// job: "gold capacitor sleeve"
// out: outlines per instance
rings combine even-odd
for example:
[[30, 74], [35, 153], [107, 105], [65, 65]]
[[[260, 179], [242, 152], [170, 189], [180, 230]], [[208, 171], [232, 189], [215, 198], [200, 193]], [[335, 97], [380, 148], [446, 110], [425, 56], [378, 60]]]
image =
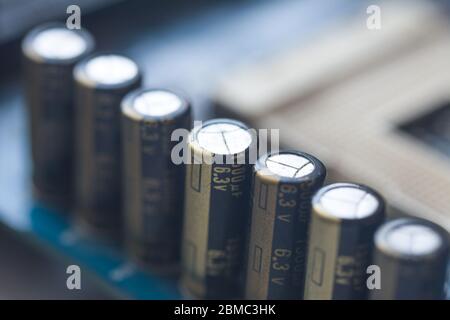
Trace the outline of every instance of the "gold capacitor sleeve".
[[[23, 72], [24, 95], [28, 114], [30, 129], [30, 152], [32, 168], [33, 195], [41, 202], [55, 208], [60, 212], [66, 212], [73, 208], [74, 186], [74, 163], [75, 151], [73, 146], [74, 124], [74, 118], [77, 110], [74, 106], [74, 98], [73, 71], [75, 64], [95, 49], [95, 41], [86, 29], [78, 30], [68, 30], [64, 24], [51, 22], [39, 25], [26, 34], [21, 45], [23, 62], [22, 66]], [[60, 48], [70, 49], [61, 51]]]
[[268, 296], [269, 282], [271, 263], [274, 226], [276, 211], [276, 206], [278, 183], [279, 179], [274, 176], [261, 176], [257, 173], [255, 176], [254, 187], [254, 194], [252, 202], [251, 225], [249, 243], [246, 284], [245, 295], [247, 299], [264, 299]]
[[310, 228], [309, 246], [307, 262], [307, 271], [305, 283], [305, 287], [304, 300], [328, 300], [333, 298], [333, 286], [335, 279], [335, 268], [337, 257], [341, 227], [339, 220], [332, 220], [322, 216], [313, 210], [312, 218]]
[[427, 220], [415, 218], [401, 218], [388, 221], [379, 228], [375, 234], [374, 265], [378, 266], [381, 286], [370, 291], [369, 299], [377, 300], [439, 300], [445, 298], [446, 292], [445, 286], [448, 275], [449, 241], [447, 230]]
[[141, 190], [142, 186], [132, 181], [136, 178], [142, 176], [141, 149], [141, 143], [135, 143], [139, 141], [141, 134], [141, 128], [139, 124], [135, 124], [132, 120], [126, 118], [122, 118], [122, 132], [123, 142], [122, 140], [123, 181], [126, 186], [123, 190], [123, 210], [126, 214], [125, 227], [130, 234], [140, 234], [139, 226], [142, 224], [142, 217], [140, 213], [142, 212]]
[[[94, 165], [92, 160], [90, 150], [94, 149], [94, 142], [91, 138], [91, 133], [94, 129], [94, 108], [85, 108], [84, 112], [75, 112], [76, 120], [75, 122], [76, 126], [76, 151], [75, 155], [76, 159], [75, 163], [77, 178], [75, 179], [76, 199], [77, 211], [83, 212], [77, 216], [78, 218], [86, 214], [90, 216], [93, 214], [87, 212], [90, 209], [83, 205], [90, 200], [90, 195], [94, 193], [93, 186], [90, 182], [89, 178], [94, 172]], [[77, 93], [77, 103], [76, 105], [82, 101], [87, 105], [93, 105], [95, 102], [94, 91], [89, 91], [82, 87], [79, 87]], [[89, 228], [89, 225], [85, 221], [81, 221], [85, 227]]]
[[320, 189], [312, 199], [312, 223], [310, 228], [308, 261], [305, 299], [367, 299], [368, 290], [365, 279], [366, 269], [370, 263], [372, 254], [373, 238], [376, 229], [384, 219], [384, 201], [375, 190], [363, 185], [346, 183], [334, 183]]
[[250, 149], [254, 141], [246, 125], [238, 121], [229, 119], [212, 119], [207, 121], [200, 127], [194, 127], [190, 134], [188, 143], [192, 164], [187, 164], [185, 191], [184, 224], [183, 230], [182, 277], [181, 284], [183, 289], [191, 296], [206, 299], [232, 298], [242, 296], [241, 288], [244, 284], [241, 278], [244, 270], [243, 257], [243, 252], [245, 240], [245, 228], [248, 222], [251, 167], [247, 160]]
[[202, 151], [189, 144], [189, 149], [192, 155], [192, 163], [186, 166], [185, 193], [185, 211], [182, 242], [182, 265], [183, 271], [181, 281], [181, 285], [188, 295], [199, 297], [204, 297], [206, 294], [205, 282], [207, 263], [209, 213], [210, 201], [212, 165], [202, 161]]

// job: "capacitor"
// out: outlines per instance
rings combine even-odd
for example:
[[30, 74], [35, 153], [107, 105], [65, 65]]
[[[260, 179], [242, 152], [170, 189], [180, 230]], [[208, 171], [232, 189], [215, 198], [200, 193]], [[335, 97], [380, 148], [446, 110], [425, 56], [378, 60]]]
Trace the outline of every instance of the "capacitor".
[[416, 300], [433, 299], [443, 299], [447, 267], [449, 259], [449, 233], [441, 227], [429, 221], [415, 218], [402, 218], [390, 221], [381, 226], [375, 235], [375, 247], [373, 264], [379, 268], [379, 275], [373, 275], [380, 277], [380, 286], [376, 287], [376, 283], [370, 292], [370, 299], [383, 300], [412, 299]]
[[367, 299], [368, 289], [366, 285], [367, 269], [371, 262], [374, 232], [383, 221], [385, 208], [384, 201], [378, 193], [369, 187], [358, 184], [342, 183], [336, 183], [321, 188], [314, 196], [312, 202], [312, 215], [309, 238], [309, 246], [307, 262], [307, 274], [305, 284], [305, 299]]
[[32, 162], [33, 192], [37, 199], [51, 206], [59, 208], [68, 208], [72, 205], [73, 191], [73, 155], [74, 133], [73, 80], [72, 76], [74, 65], [94, 49], [94, 41], [89, 32], [84, 29], [78, 30], [69, 30], [63, 24], [55, 23], [48, 23], [35, 28], [27, 34], [22, 43], [23, 67], [24, 85], [29, 119]]
[[243, 256], [245, 237], [249, 214], [251, 174], [252, 168], [249, 155], [256, 146], [256, 139], [245, 124], [238, 121], [227, 119], [213, 119], [193, 128], [189, 136], [188, 145], [189, 163], [186, 168], [184, 220], [182, 244], [182, 264], [181, 287], [188, 296], [204, 299], [233, 298], [240, 294], [243, 265]]
[[121, 240], [122, 223], [121, 208], [121, 141], [120, 136], [121, 100], [126, 94], [140, 86], [141, 76], [138, 66], [129, 58], [114, 54], [98, 54], [87, 58], [77, 64], [74, 70], [74, 75], [76, 86], [76, 161], [75, 169], [76, 177], [76, 216], [79, 226], [100, 238], [117, 241]]
[[183, 164], [176, 163], [172, 158], [172, 150], [179, 142], [171, 137], [175, 130], [182, 130], [189, 132], [191, 125], [191, 107], [187, 100], [180, 95], [165, 89], [138, 89], [128, 94], [122, 102], [122, 118], [123, 180], [123, 203], [125, 222], [125, 234], [128, 251], [133, 258], [146, 267], [159, 273], [172, 273], [176, 271], [179, 263], [185, 174]]
[[248, 250], [246, 285], [246, 299], [299, 299], [303, 297], [308, 228], [311, 212], [311, 199], [313, 195], [323, 184], [326, 174], [326, 169], [320, 161], [311, 155], [297, 151], [281, 151], [267, 154], [258, 159], [254, 167], [252, 197], [252, 205], [250, 235]]

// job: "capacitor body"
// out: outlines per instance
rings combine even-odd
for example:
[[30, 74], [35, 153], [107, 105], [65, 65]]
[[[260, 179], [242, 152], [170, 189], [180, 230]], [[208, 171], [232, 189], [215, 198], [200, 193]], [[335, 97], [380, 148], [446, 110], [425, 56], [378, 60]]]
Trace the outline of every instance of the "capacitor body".
[[[245, 159], [248, 155], [249, 149], [254, 142], [247, 132], [248, 127], [237, 121], [226, 119], [207, 120], [200, 128], [194, 128], [190, 135], [188, 147], [192, 162], [186, 168], [184, 219], [182, 246], [182, 269], [181, 286], [188, 296], [207, 299], [236, 297], [242, 286], [239, 282], [241, 277], [246, 226], [249, 212], [249, 195], [251, 180], [251, 164]], [[243, 137], [246, 141], [242, 147], [237, 148], [238, 152], [227, 150], [228, 160], [232, 159], [236, 160], [234, 164], [228, 162], [224, 154], [211, 152], [207, 147], [216, 147], [214, 140], [208, 142], [208, 132], [203, 136], [204, 129], [224, 125], [231, 129], [228, 144], [239, 144]], [[211, 134], [221, 140], [221, 132], [212, 129]], [[207, 139], [202, 147], [201, 139]], [[222, 160], [214, 161], [214, 156]], [[243, 161], [237, 160], [244, 157]]]
[[[22, 44], [24, 86], [29, 118], [34, 194], [38, 200], [59, 208], [70, 208], [73, 198], [73, 161], [74, 157], [73, 148], [74, 140], [73, 71], [74, 65], [94, 49], [94, 40], [87, 30], [67, 30], [64, 25], [56, 23], [50, 23], [38, 27], [29, 32]], [[62, 49], [56, 46], [67, 46]]]
[[76, 87], [76, 163], [75, 167], [76, 179], [76, 216], [80, 225], [87, 231], [104, 239], [120, 241], [122, 236], [121, 169], [121, 137], [120, 133], [121, 101], [126, 94], [140, 86], [141, 76], [134, 63], [127, 58], [115, 55], [95, 55], [84, 60], [77, 65], [74, 71]]
[[[126, 96], [122, 102], [122, 129], [123, 183], [124, 187], [123, 198], [123, 207], [125, 222], [125, 233], [128, 251], [134, 259], [148, 268], [159, 273], [171, 273], [176, 271], [179, 263], [185, 174], [183, 163], [177, 163], [172, 157], [172, 150], [179, 141], [171, 138], [176, 129], [188, 133], [191, 125], [191, 108], [189, 103], [179, 95], [167, 90], [157, 89], [141, 89], [132, 92]], [[170, 103], [178, 103], [169, 114], [163, 111], [170, 108]], [[141, 99], [145, 99], [147, 111], [139, 107]]]
[[[252, 194], [252, 206], [246, 280], [246, 299], [301, 299], [303, 296], [308, 229], [311, 211], [311, 199], [313, 195], [323, 184], [326, 173], [324, 165], [316, 158], [306, 153], [295, 151], [280, 151], [282, 152], [271, 153], [259, 158], [254, 168]], [[283, 171], [271, 171], [271, 161]], [[308, 170], [307, 172], [300, 174], [301, 170]]]
[[362, 185], [343, 183], [337, 183], [323, 187], [317, 192], [312, 201], [312, 217], [309, 238], [309, 245], [307, 263], [307, 273], [305, 285], [305, 299], [322, 300], [335, 299], [339, 300], [356, 299], [367, 299], [368, 289], [366, 285], [367, 268], [371, 263], [371, 259], [373, 247], [373, 237], [376, 230], [383, 221], [384, 217], [384, 201], [374, 190]]
[[405, 218], [390, 221], [384, 224], [377, 232], [375, 238], [374, 265], [379, 266], [380, 286], [370, 291], [370, 299], [379, 300], [402, 300], [406, 299], [419, 300], [431, 299], [436, 300], [445, 298], [444, 288], [449, 257], [449, 243], [447, 231], [435, 224], [425, 220], [413, 218]]

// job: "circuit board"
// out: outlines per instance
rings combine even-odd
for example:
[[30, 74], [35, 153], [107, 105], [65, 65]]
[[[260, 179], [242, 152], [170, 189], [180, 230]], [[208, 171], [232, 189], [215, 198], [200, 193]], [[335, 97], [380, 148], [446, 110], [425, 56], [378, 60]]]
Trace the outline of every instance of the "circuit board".
[[[346, 1], [337, 0], [328, 2], [326, 6], [312, 1], [293, 2], [289, 1], [244, 1], [238, 5], [223, 1], [213, 5], [200, 2], [199, 8], [181, 7], [176, 20], [160, 21], [160, 13], [164, 8], [145, 14], [122, 8], [112, 9], [107, 18], [85, 18], [85, 25], [95, 36], [100, 50], [117, 50], [135, 59], [144, 72], [144, 86], [168, 86], [180, 89], [192, 99], [196, 119], [206, 119], [213, 115], [208, 99], [218, 79], [230, 65], [240, 64], [250, 60], [261, 59], [277, 50], [284, 50], [301, 41], [305, 41], [343, 15], [358, 7], [355, 2], [343, 5]], [[82, 270], [94, 275], [115, 297], [137, 299], [176, 299], [181, 298], [176, 279], [160, 277], [142, 270], [127, 259], [121, 249], [79, 234], [75, 229], [69, 212], [59, 212], [35, 201], [32, 196], [31, 167], [27, 114], [19, 70], [0, 85], [0, 221], [25, 240], [68, 261], [74, 261]], [[131, 29], [133, 36], [118, 33], [114, 39], [109, 37], [108, 24], [115, 23], [115, 15], [125, 19], [128, 13], [135, 21], [142, 21], [140, 30]], [[264, 24], [267, 19], [274, 21], [267, 30], [261, 30], [261, 37], [255, 40], [251, 35], [254, 29]], [[220, 54], [211, 56], [208, 50], [199, 50], [208, 46], [217, 47]], [[241, 31], [238, 37], [234, 31], [237, 27]], [[188, 54], [192, 59], [183, 59]], [[156, 22], [161, 28], [153, 27]]]
[[[308, 41], [347, 14], [364, 7], [362, 1], [328, 0], [326, 7], [312, 0], [299, 2], [285, 1], [272, 2], [268, 1], [247, 1], [238, 7], [225, 3], [193, 13], [195, 19], [183, 18], [167, 27], [150, 32], [142, 32], [131, 37], [122, 36], [120, 41], [102, 40], [101, 33], [96, 33], [95, 24], [88, 26], [99, 39], [100, 49], [116, 49], [135, 59], [144, 70], [144, 86], [169, 86], [179, 88], [193, 99], [195, 119], [206, 119], [213, 115], [212, 106], [208, 98], [215, 96], [214, 91], [225, 87], [218, 85], [220, 78], [226, 74], [230, 66], [246, 65], [250, 61], [258, 61], [262, 66], [275, 51], [291, 53], [302, 47], [298, 45]], [[82, 269], [94, 275], [115, 297], [134, 299], [183, 299], [175, 278], [163, 278], [143, 270], [129, 261], [120, 248], [100, 242], [95, 238], [80, 234], [74, 227], [70, 213], [57, 211], [33, 200], [31, 181], [31, 166], [27, 117], [19, 76], [17, 73], [0, 85], [0, 221], [24, 239], [69, 261], [75, 261]], [[419, 143], [433, 145], [445, 158], [448, 154], [448, 132], [443, 132], [438, 125], [428, 125], [448, 115], [448, 107], [445, 103], [435, 108], [434, 103], [425, 111], [430, 111], [424, 118], [418, 111], [415, 118], [407, 119], [398, 126]], [[256, 125], [277, 128], [282, 128], [292, 113], [285, 103], [283, 111], [284, 118], [268, 117], [231, 113]], [[255, 39], [251, 36], [253, 28], [262, 25], [268, 19], [274, 22], [269, 29], [262, 33], [261, 38]], [[283, 144], [297, 147], [297, 132], [291, 130], [288, 135], [282, 132]], [[200, 50], [206, 46], [215, 47], [220, 54], [211, 55], [208, 50]], [[216, 99], [224, 105], [228, 103], [222, 96]], [[241, 97], [240, 92], [232, 92], [235, 97]], [[234, 106], [241, 107], [237, 104], [228, 104], [229, 110]], [[187, 54], [194, 59], [183, 59]], [[130, 37], [134, 42], [124, 41]], [[242, 31], [237, 36], [236, 28]], [[313, 147], [306, 145], [309, 149], [316, 151]], [[254, 87], [258, 87], [258, 82], [254, 82]], [[228, 89], [221, 92], [229, 93]]]

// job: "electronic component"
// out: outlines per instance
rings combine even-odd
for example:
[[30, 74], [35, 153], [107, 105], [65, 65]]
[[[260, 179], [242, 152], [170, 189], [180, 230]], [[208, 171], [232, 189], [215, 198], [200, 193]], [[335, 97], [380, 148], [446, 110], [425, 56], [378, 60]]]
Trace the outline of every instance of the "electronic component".
[[254, 166], [252, 208], [246, 280], [246, 291], [245, 298], [250, 299], [299, 299], [303, 297], [308, 228], [311, 212], [311, 199], [313, 195], [323, 184], [326, 173], [324, 165], [316, 158], [303, 152], [293, 151], [281, 151], [267, 154], [259, 159]]
[[[450, 230], [450, 175], [449, 140], [446, 134], [449, 128], [448, 115], [450, 96], [448, 88], [450, 81], [450, 34], [446, 15], [430, 1], [385, 1], [382, 5], [382, 29], [370, 30], [358, 14], [338, 22], [336, 26], [309, 42], [254, 63], [230, 71], [216, 89], [215, 103], [220, 115], [236, 117], [245, 121], [256, 128], [280, 128], [280, 138], [285, 148], [304, 150], [317, 156], [326, 164], [330, 181], [358, 181], [382, 191], [391, 209], [387, 212], [390, 217], [409, 215], [428, 219]], [[332, 60], [328, 52], [335, 53]]]
[[367, 299], [368, 290], [366, 284], [367, 268], [371, 262], [374, 234], [379, 225], [383, 222], [385, 205], [381, 197], [373, 190], [365, 186], [346, 183], [336, 183], [324, 187], [317, 192], [312, 201], [312, 216], [310, 228], [308, 257], [307, 262], [307, 272], [305, 284], [305, 299]]
[[448, 234], [443, 228], [426, 220], [418, 219], [403, 218], [390, 221], [381, 226], [375, 235], [375, 247], [373, 264], [380, 268], [381, 288], [370, 290], [370, 299], [394, 300], [403, 299], [444, 299], [444, 287], [449, 256], [449, 243]]
[[128, 94], [122, 102], [122, 125], [123, 183], [123, 202], [125, 226], [125, 236], [128, 250], [132, 257], [152, 270], [162, 273], [170, 273], [177, 269], [180, 253], [180, 249], [185, 172], [183, 164], [175, 164], [171, 158], [172, 150], [179, 141], [172, 141], [172, 133], [177, 129], [184, 129], [187, 133], [191, 125], [191, 108], [187, 100], [179, 95], [164, 89], [138, 89]]
[[130, 91], [140, 86], [141, 76], [137, 65], [130, 59], [119, 55], [111, 54], [100, 54], [88, 58], [76, 65], [74, 72], [76, 87], [76, 165], [75, 169], [76, 177], [76, 215], [80, 223], [101, 237], [119, 239], [122, 228], [121, 205], [121, 182], [120, 105], [122, 98]]
[[75, 64], [94, 49], [94, 40], [86, 30], [68, 30], [64, 25], [56, 23], [50, 23], [38, 27], [29, 32], [23, 41], [22, 46], [25, 90], [29, 116], [31, 149], [33, 165], [33, 182], [35, 195], [39, 200], [51, 205], [64, 208], [70, 207], [73, 194], [73, 138], [74, 132], [73, 113], [73, 78], [72, 73]]
[[251, 179], [251, 165], [249, 161], [250, 149], [256, 145], [254, 137], [243, 123], [227, 119], [216, 119], [204, 122], [201, 126], [195, 126], [189, 136], [188, 147], [190, 163], [186, 169], [185, 198], [185, 209], [182, 246], [182, 272], [181, 285], [186, 294], [199, 298], [235, 298], [243, 284], [239, 283], [243, 269], [243, 256], [246, 226], [249, 214], [249, 195]]

